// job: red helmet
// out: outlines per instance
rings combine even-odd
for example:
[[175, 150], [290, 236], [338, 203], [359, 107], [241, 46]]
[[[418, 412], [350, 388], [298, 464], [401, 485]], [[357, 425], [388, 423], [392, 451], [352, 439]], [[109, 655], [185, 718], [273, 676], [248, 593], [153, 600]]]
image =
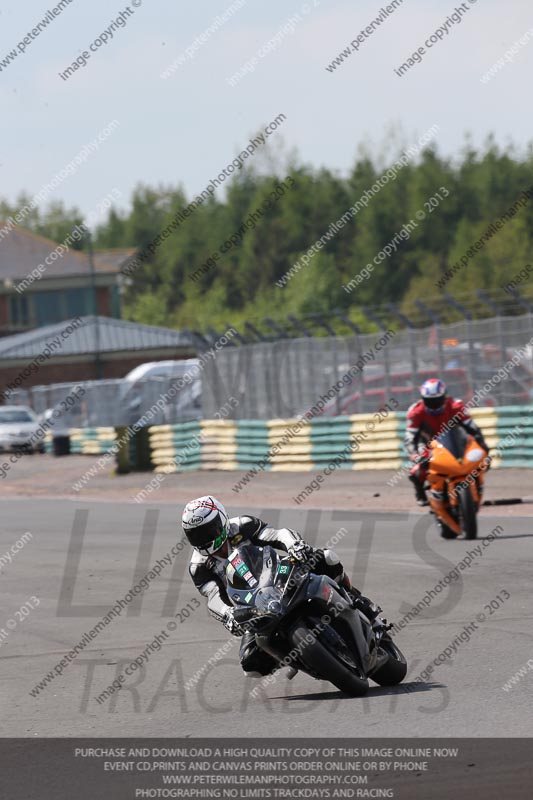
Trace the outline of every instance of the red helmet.
[[435, 415], [442, 413], [444, 407], [446, 396], [446, 386], [442, 380], [435, 378], [431, 378], [423, 383], [420, 390], [421, 397], [429, 413]]

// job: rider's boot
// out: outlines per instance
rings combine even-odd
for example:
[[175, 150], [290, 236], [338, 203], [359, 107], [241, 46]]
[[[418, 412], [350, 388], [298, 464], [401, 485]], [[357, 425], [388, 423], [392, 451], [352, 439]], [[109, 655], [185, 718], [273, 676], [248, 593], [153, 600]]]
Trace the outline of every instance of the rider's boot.
[[378, 605], [374, 603], [367, 597], [362, 595], [360, 591], [352, 585], [348, 577], [345, 572], [339, 582], [343, 589], [345, 589], [352, 599], [352, 607], [361, 611], [368, 618], [371, 623], [375, 621], [382, 609]]
[[415, 490], [415, 495], [417, 504], [421, 506], [428, 506], [429, 504], [424, 486], [414, 475], [410, 475], [409, 478], [413, 485]]

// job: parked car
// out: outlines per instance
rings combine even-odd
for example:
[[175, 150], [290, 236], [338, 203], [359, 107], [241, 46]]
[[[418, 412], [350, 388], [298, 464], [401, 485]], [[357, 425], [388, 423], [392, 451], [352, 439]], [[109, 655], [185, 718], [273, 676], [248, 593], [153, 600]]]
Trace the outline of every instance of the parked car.
[[37, 452], [44, 452], [44, 446], [41, 439], [37, 439], [35, 435], [40, 426], [38, 418], [31, 408], [24, 406], [0, 406], [0, 451], [26, 451], [30, 453]]

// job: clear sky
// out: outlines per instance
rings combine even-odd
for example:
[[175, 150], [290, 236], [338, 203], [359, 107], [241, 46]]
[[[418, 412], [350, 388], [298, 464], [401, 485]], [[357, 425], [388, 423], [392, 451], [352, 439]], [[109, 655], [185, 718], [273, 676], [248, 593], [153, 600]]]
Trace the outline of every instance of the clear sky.
[[[492, 131], [501, 145], [513, 142], [520, 153], [532, 139], [531, 84], [533, 61], [533, 7], [530, 0], [466, 0], [461, 23], [448, 24], [448, 33], [400, 78], [394, 72], [462, 4], [451, 0], [404, 0], [333, 73], [324, 69], [387, 5], [387, 0], [219, 0], [180, 2], [169, 0], [131, 0], [124, 27], [115, 26], [112, 39], [91, 53], [87, 63], [65, 81], [59, 76], [127, 7], [119, 0], [73, 0], [39, 35], [23, 44], [24, 37], [57, 5], [51, 0], [3, 0], [0, 13], [0, 64], [13, 49], [19, 53], [0, 70], [2, 109], [2, 146], [0, 156], [0, 195], [12, 201], [22, 189], [35, 194], [114, 119], [120, 123], [97, 151], [48, 196], [90, 212], [113, 189], [121, 193], [118, 205], [126, 208], [135, 183], [183, 185], [189, 196], [198, 193], [246, 144], [255, 131], [283, 112], [288, 119], [270, 140], [269, 148], [297, 149], [302, 161], [347, 173], [362, 142], [378, 151], [389, 136], [400, 131], [407, 145], [435, 123], [441, 127], [436, 141], [442, 154], [459, 156], [467, 131], [476, 146]], [[166, 80], [160, 74], [233, 5], [234, 13], [214, 31]], [[529, 29], [532, 37], [518, 49], [511, 62], [484, 85], [479, 78]], [[254, 71], [231, 86], [227, 81], [279, 31], [277, 46], [258, 60]]]

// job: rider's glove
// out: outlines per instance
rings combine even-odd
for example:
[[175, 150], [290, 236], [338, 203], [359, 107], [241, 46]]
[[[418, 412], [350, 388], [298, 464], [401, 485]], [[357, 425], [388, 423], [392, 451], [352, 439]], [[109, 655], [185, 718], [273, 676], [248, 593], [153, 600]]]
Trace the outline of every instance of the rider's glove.
[[224, 625], [229, 632], [233, 635], [238, 636], [242, 636], [244, 632], [240, 624], [234, 620], [234, 609], [230, 607], [226, 613], [225, 613], [223, 621]]
[[426, 450], [417, 453], [413, 453], [409, 455], [409, 460], [414, 464], [422, 466], [426, 466], [429, 460], [429, 452]]
[[288, 551], [289, 556], [301, 562], [306, 562], [310, 558], [313, 553], [313, 548], [304, 541], [303, 540], [299, 540], [289, 547], [287, 553]]

